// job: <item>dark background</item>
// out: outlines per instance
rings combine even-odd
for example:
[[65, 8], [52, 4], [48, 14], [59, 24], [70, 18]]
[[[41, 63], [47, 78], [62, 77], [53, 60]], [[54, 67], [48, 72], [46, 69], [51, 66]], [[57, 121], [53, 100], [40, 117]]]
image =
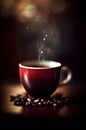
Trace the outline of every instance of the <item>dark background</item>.
[[[85, 27], [86, 23], [85, 4], [86, 3], [82, 0], [83, 1], [74, 1], [70, 0], [72, 1], [67, 1], [69, 2], [69, 6], [68, 6], [66, 11], [57, 14], [52, 12], [50, 15], [50, 20], [52, 19], [56, 20], [56, 22], [59, 27], [60, 36], [61, 40], [59, 47], [59, 49], [56, 45], [55, 50], [57, 55], [56, 56], [55, 60], [59, 61], [63, 64], [61, 65], [68, 65], [71, 69], [73, 73], [73, 78], [74, 80], [79, 79], [84, 79], [82, 78], [86, 77], [86, 62], [85, 64], [86, 58], [86, 46], [85, 48], [86, 40], [85, 36], [86, 34]], [[7, 13], [3, 13], [1, 9], [4, 8], [0, 2], [0, 5], [0, 50], [0, 82], [8, 80], [20, 79], [19, 78], [18, 63], [23, 60], [36, 58], [35, 44], [33, 44], [33, 41], [35, 37], [34, 35], [29, 33], [30, 34], [26, 37], [26, 41], [22, 36], [22, 31], [25, 25], [26, 24], [22, 23], [15, 18], [11, 13], [5, 14]], [[27, 45], [27, 40], [28, 40], [30, 44]], [[22, 38], [22, 42], [21, 40]], [[32, 41], [32, 45], [31, 43]]]

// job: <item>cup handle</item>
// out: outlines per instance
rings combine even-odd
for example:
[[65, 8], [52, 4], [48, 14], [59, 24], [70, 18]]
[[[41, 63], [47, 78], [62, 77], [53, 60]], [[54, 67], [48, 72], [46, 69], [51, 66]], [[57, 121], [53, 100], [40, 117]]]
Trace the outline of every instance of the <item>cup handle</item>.
[[[62, 66], [61, 69], [61, 73], [60, 78], [59, 85], [65, 85], [66, 84], [71, 80], [72, 76], [72, 72], [68, 66]], [[61, 80], [61, 75], [62, 77], [63, 73], [66, 73], [66, 75], [65, 79]]]

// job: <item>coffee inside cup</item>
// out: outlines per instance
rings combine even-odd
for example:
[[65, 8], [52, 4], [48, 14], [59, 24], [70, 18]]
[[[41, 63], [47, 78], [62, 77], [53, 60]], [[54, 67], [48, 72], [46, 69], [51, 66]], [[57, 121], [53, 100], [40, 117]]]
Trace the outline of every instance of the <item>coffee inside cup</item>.
[[27, 68], [27, 67], [40, 68], [47, 68], [58, 67], [62, 65], [58, 62], [50, 61], [45, 60], [47, 61], [27, 61], [23, 62], [20, 64], [19, 65], [19, 66]]

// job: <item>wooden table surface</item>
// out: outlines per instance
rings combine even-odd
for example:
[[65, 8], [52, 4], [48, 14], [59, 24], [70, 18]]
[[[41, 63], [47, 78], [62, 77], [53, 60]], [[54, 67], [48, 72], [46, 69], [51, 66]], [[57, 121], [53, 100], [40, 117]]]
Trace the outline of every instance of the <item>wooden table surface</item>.
[[[72, 123], [70, 124], [75, 123], [76, 125], [76, 121], [79, 122], [78, 124], [80, 124], [81, 121], [84, 121], [86, 108], [86, 80], [82, 80], [72, 84], [70, 84], [63, 86], [59, 86], [55, 92], [53, 93], [56, 94], [61, 93], [63, 97], [69, 97], [71, 102], [69, 105], [66, 105], [61, 108], [49, 107], [29, 107], [17, 106], [13, 105], [13, 103], [9, 100], [11, 95], [14, 95], [26, 93], [23, 87], [20, 83], [16, 82], [12, 83], [13, 82], [8, 83], [4, 83], [0, 85], [0, 118], [1, 116], [0, 120], [1, 124], [5, 124], [6, 123], [8, 125], [13, 124], [17, 124], [19, 121], [21, 126], [28, 121], [28, 124], [30, 124], [34, 121], [43, 121], [40, 123], [47, 123], [48, 120], [50, 125], [52, 122], [56, 124], [62, 124], [62, 121], [65, 126], [65, 122], [67, 124]], [[72, 124], [71, 128], [73, 126]], [[33, 124], [32, 126], [34, 126]]]

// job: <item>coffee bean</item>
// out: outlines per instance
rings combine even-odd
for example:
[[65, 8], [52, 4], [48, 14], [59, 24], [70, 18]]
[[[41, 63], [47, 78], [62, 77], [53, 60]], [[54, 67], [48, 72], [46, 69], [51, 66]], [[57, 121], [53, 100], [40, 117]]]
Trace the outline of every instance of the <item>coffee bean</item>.
[[57, 107], [57, 103], [53, 103], [53, 106], [56, 107]]
[[25, 106], [31, 106], [31, 102], [25, 102]]
[[42, 102], [38, 102], [38, 106], [42, 106], [44, 104]]
[[23, 106], [24, 105], [23, 102], [19, 101], [15, 101], [14, 104], [14, 105], [19, 106]]
[[35, 103], [39, 102], [39, 99], [35, 99], [34, 101]]
[[20, 106], [26, 106], [31, 107], [29, 106], [35, 107], [40, 106], [38, 107], [47, 106], [58, 107], [59, 108], [63, 107], [63, 106], [68, 104], [69, 102], [69, 98], [67, 97], [63, 97], [61, 96], [63, 95], [59, 94], [55, 97], [50, 97], [42, 98], [38, 98], [32, 97], [28, 95], [17, 94], [16, 96], [12, 95], [10, 97], [10, 101], [13, 102], [13, 105]]
[[68, 97], [64, 97], [63, 100], [64, 105], [66, 105], [70, 103], [70, 99]]
[[15, 100], [16, 96], [11, 95], [10, 97], [10, 101], [14, 102], [13, 101]]

